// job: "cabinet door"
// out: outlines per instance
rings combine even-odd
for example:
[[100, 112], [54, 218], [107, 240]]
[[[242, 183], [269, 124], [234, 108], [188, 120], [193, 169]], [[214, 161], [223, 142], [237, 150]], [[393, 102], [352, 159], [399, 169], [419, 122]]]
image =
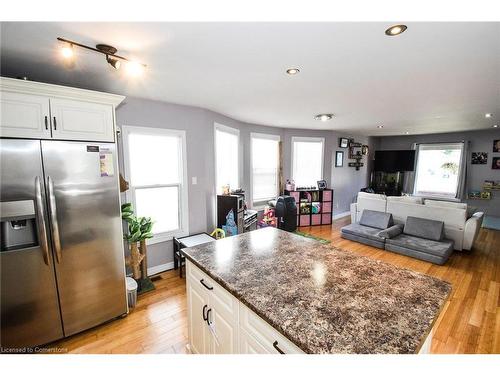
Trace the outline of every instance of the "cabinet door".
[[113, 109], [112, 105], [73, 100], [59, 99], [50, 99], [50, 106], [52, 125], [52, 135], [54, 139], [94, 141], [103, 141], [114, 142], [114, 122]]
[[240, 340], [239, 338], [240, 345], [239, 354], [270, 354], [270, 352], [250, 334], [243, 329], [240, 329]]
[[1, 92], [0, 99], [1, 104], [0, 113], [0, 136], [11, 137], [45, 139], [49, 139], [51, 136], [50, 126], [49, 99], [46, 97], [34, 95], [5, 92]]
[[210, 339], [207, 324], [203, 318], [203, 314], [208, 308], [208, 294], [198, 286], [192, 279], [188, 277], [187, 280], [188, 308], [188, 331], [190, 348], [193, 353], [202, 354], [207, 354], [210, 350]]
[[223, 309], [217, 308], [217, 301], [216, 303], [212, 297], [210, 309], [209, 319], [212, 324], [213, 329], [209, 331], [211, 342], [211, 353], [216, 354], [238, 354], [238, 326], [237, 317], [225, 314]]

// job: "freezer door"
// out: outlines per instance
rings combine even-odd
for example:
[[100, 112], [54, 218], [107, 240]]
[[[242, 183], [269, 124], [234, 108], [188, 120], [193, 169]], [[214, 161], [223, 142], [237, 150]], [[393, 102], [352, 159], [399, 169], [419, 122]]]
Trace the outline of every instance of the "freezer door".
[[63, 333], [58, 302], [53, 260], [47, 239], [48, 224], [46, 218], [46, 209], [41, 157], [40, 141], [12, 139], [0, 139], [0, 180], [1, 250], [0, 254], [1, 322], [0, 338], [2, 347], [17, 348], [30, 347], [50, 342], [63, 337]]
[[127, 312], [124, 255], [119, 195], [118, 175], [115, 145], [83, 142], [42, 141], [42, 151], [48, 199], [49, 216], [52, 232], [52, 242], [56, 259], [55, 264], [63, 324], [66, 336], [73, 334], [97, 325]]

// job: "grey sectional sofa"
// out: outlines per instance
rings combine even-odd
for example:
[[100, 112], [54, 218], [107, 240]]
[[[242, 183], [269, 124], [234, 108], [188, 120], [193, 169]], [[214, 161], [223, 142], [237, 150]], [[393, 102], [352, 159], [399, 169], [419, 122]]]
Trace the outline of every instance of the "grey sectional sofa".
[[408, 216], [404, 225], [401, 224], [393, 225], [392, 215], [387, 213], [365, 209], [359, 222], [346, 226], [341, 229], [341, 237], [348, 239], [416, 258], [438, 264], [444, 264], [448, 259], [453, 251], [453, 241], [444, 238], [444, 222]]

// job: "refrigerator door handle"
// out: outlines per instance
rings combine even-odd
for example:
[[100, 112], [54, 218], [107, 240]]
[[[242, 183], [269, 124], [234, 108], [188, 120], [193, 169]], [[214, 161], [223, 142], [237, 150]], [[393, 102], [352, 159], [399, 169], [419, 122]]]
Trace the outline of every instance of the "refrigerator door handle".
[[36, 215], [39, 234], [41, 244], [40, 245], [42, 252], [43, 258], [46, 265], [49, 265], [49, 254], [47, 234], [43, 204], [41, 179], [37, 176], [35, 179], [36, 211]]
[[47, 179], [48, 183], [49, 201], [50, 213], [50, 217], [53, 235], [53, 243], [56, 255], [57, 262], [60, 263], [62, 260], [62, 254], [61, 247], [59, 230], [57, 218], [57, 214], [56, 201], [54, 193], [53, 181], [49, 175]]

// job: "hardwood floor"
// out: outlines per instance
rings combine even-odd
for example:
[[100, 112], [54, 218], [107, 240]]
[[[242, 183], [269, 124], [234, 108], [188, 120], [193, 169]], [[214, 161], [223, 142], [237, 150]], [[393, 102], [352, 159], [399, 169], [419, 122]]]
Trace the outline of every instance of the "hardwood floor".
[[[443, 267], [340, 238], [339, 229], [351, 221], [348, 217], [334, 221], [332, 226], [301, 228], [301, 231], [330, 240], [334, 246], [405, 268], [410, 269], [443, 279], [451, 283], [453, 287], [452, 295], [446, 304], [437, 322], [431, 349], [432, 353], [500, 353], [500, 231], [482, 229], [473, 252], [455, 252]], [[159, 275], [159, 279], [155, 282], [156, 290], [140, 296], [137, 307], [125, 318], [116, 320], [72, 337], [58, 342], [51, 346], [66, 350], [71, 353], [185, 353], [187, 341], [187, 324], [185, 280], [179, 278], [177, 272], [169, 271]]]

